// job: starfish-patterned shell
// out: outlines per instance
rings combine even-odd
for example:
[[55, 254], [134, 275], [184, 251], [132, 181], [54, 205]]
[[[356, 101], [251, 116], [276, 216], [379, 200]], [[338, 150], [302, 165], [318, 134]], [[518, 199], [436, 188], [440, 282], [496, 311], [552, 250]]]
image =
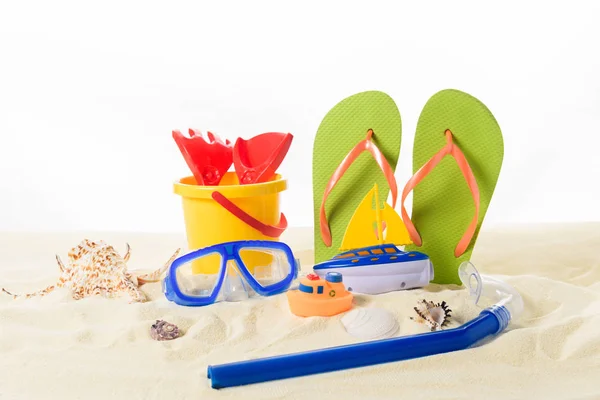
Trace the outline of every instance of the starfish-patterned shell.
[[133, 302], [144, 302], [148, 299], [138, 287], [146, 283], [159, 281], [161, 276], [171, 264], [180, 252], [179, 248], [164, 266], [149, 274], [136, 276], [129, 272], [126, 264], [130, 257], [130, 246], [126, 244], [126, 256], [121, 256], [114, 248], [103, 241], [93, 241], [85, 238], [76, 246], [71, 249], [68, 253], [69, 262], [65, 265], [57, 254], [56, 259], [62, 274], [56, 283], [36, 292], [22, 295], [13, 294], [3, 288], [2, 291], [14, 297], [12, 298], [25, 297], [44, 296], [52, 292], [56, 287], [66, 287], [70, 288], [72, 296], [76, 300], [95, 295], [101, 295], [105, 297], [114, 297], [124, 292], [128, 293]]

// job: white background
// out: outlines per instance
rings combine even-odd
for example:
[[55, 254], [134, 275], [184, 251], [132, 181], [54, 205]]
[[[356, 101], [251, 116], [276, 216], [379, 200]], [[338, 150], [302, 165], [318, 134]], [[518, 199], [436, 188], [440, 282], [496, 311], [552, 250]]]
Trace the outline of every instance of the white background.
[[2, 1], [0, 10], [0, 230], [184, 231], [179, 197], [172, 193], [172, 181], [190, 173], [171, 137], [171, 129], [212, 131], [228, 138], [249, 137], [268, 131], [285, 131], [296, 135], [292, 147], [280, 170], [289, 180], [289, 188], [282, 197], [282, 206], [292, 226], [312, 226], [311, 160], [313, 139], [321, 119], [339, 100], [363, 90], [382, 90], [395, 98], [403, 119], [403, 143], [396, 177], [401, 188], [410, 174], [413, 136], [418, 116], [427, 99], [440, 89], [453, 88], [468, 92], [483, 101], [498, 119], [505, 138], [504, 166], [485, 224], [599, 220], [600, 72], [600, 2], [425, 2], [239, 1], [174, 2], [130, 1], [43, 1]]

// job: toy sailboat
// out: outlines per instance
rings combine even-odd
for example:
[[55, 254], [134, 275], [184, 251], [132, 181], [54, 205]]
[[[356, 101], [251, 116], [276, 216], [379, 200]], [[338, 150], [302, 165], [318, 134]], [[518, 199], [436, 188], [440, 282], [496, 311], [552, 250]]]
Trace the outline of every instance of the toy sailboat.
[[405, 252], [397, 248], [412, 243], [405, 225], [401, 218], [389, 204], [380, 205], [377, 183], [360, 202], [347, 227], [341, 246], [340, 253], [332, 259], [318, 264], [313, 267], [314, 272], [321, 277], [325, 276], [328, 272], [337, 272], [342, 273], [348, 290], [368, 294], [375, 294], [426, 286], [434, 277], [433, 266], [428, 256], [419, 252]]
[[412, 243], [405, 225], [401, 218], [389, 204], [384, 203], [382, 208], [380, 208], [378, 188], [376, 183], [357, 207], [347, 227], [341, 246], [340, 251], [345, 251], [363, 247], [387, 244], [394, 244], [398, 246], [403, 246]]

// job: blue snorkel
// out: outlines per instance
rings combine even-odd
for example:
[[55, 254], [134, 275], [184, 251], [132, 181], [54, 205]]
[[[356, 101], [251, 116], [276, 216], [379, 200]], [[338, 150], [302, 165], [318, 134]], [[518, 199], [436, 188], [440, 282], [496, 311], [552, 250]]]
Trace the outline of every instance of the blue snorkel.
[[312, 351], [232, 363], [212, 366], [208, 367], [207, 375], [211, 382], [212, 388], [217, 389], [341, 370], [417, 358], [466, 349], [490, 336], [496, 336], [506, 329], [510, 321], [517, 319], [523, 310], [523, 301], [518, 291], [506, 283], [487, 276], [482, 277], [470, 262], [463, 262], [458, 271], [461, 281], [469, 290], [471, 296], [477, 305], [482, 296], [493, 300], [495, 304], [483, 310], [477, 317], [457, 328], [409, 336], [379, 340]]

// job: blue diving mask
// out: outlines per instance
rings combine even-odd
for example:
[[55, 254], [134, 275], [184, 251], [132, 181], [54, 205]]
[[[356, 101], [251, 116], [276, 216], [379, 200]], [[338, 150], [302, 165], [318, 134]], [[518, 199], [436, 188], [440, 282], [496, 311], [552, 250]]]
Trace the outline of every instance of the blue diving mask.
[[167, 299], [183, 306], [204, 306], [220, 301], [240, 301], [256, 295], [269, 296], [285, 292], [298, 275], [299, 261], [295, 259], [290, 247], [284, 243], [272, 241], [235, 241], [215, 245], [193, 251], [178, 258], [173, 262], [162, 282], [164, 293]]

